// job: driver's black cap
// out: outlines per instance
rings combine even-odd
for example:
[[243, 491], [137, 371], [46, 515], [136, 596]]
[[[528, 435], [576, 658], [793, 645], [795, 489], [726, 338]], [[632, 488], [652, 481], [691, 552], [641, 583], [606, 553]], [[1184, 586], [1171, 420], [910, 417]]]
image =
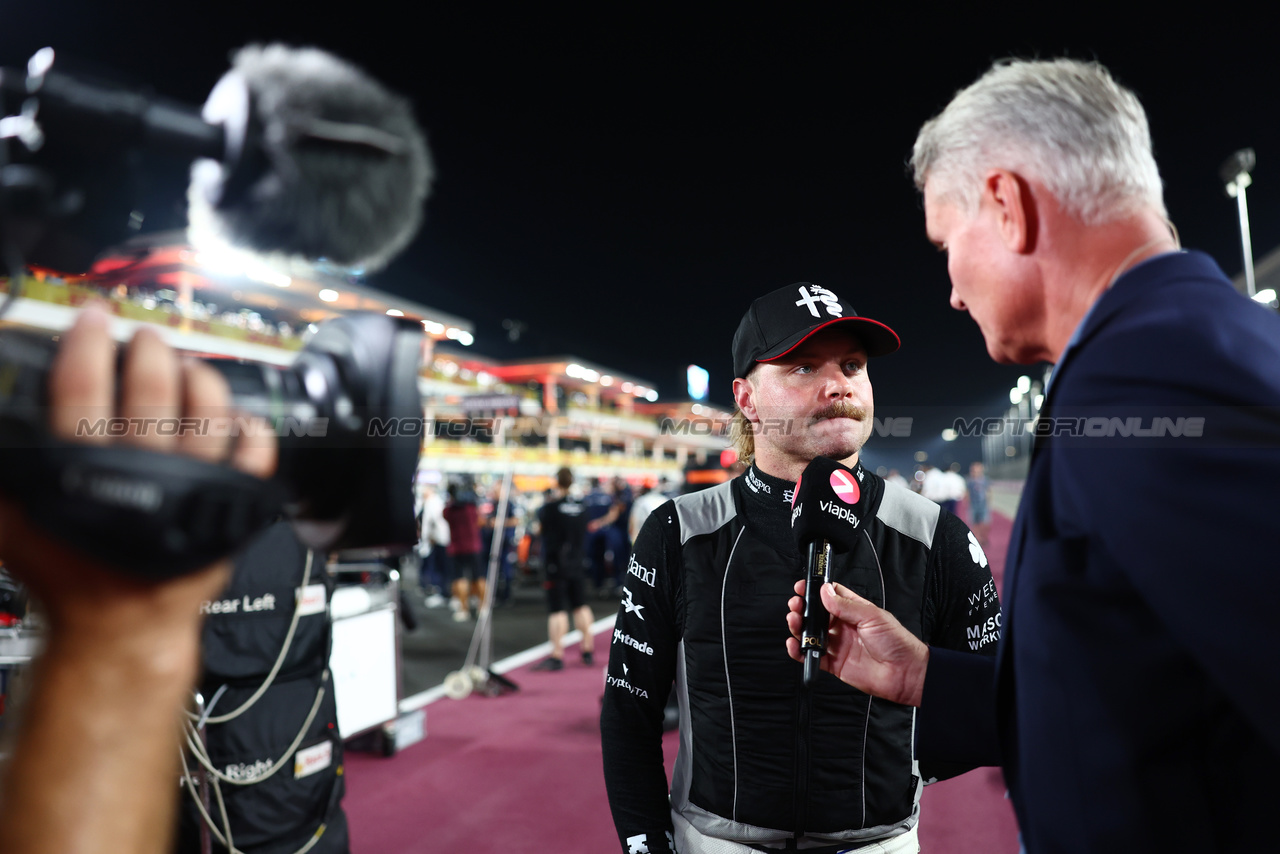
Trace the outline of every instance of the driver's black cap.
[[815, 333], [834, 324], [852, 324], [848, 330], [856, 335], [869, 356], [881, 356], [900, 348], [900, 339], [892, 329], [879, 321], [859, 316], [853, 308], [828, 289], [806, 282], [800, 282], [776, 290], [754, 301], [743, 317], [734, 336], [732, 348], [734, 373], [735, 378], [745, 377], [757, 362], [771, 361], [785, 355]]

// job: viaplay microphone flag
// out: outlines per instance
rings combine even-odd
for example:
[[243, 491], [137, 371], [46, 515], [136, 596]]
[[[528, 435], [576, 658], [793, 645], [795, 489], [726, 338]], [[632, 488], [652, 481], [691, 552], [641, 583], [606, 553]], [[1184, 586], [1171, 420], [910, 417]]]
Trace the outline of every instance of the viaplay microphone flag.
[[852, 549], [864, 516], [865, 491], [858, 475], [865, 475], [860, 468], [856, 471], [828, 458], [817, 458], [808, 465], [796, 485], [792, 505], [792, 532], [802, 551], [811, 543], [827, 540], [835, 550], [843, 552]]
[[797, 482], [792, 504], [792, 531], [806, 559], [803, 629], [800, 642], [804, 657], [803, 686], [808, 690], [819, 672], [819, 661], [825, 650], [829, 616], [821, 602], [820, 587], [830, 579], [832, 550], [844, 552], [854, 548], [863, 517], [864, 495], [860, 476], [865, 476], [860, 467], [854, 471], [831, 459], [817, 458], [809, 464]]

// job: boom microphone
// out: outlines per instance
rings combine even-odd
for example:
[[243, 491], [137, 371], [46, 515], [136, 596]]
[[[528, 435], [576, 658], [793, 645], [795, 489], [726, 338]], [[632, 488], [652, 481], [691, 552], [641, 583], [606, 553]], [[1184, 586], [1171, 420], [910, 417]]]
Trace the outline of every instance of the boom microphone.
[[816, 458], [808, 465], [796, 485], [792, 503], [792, 531], [797, 543], [806, 554], [806, 581], [801, 650], [804, 657], [803, 685], [808, 689], [818, 672], [820, 659], [825, 650], [829, 616], [820, 599], [820, 586], [830, 580], [830, 567], [833, 551], [845, 552], [854, 549], [863, 517], [864, 498], [861, 483], [865, 474], [860, 465], [853, 470], [829, 458]]
[[[47, 47], [32, 57], [25, 74], [8, 68], [0, 72], [3, 113], [22, 111], [1, 120], [0, 137], [16, 138], [26, 147], [32, 166], [47, 166], [45, 175], [31, 175], [18, 186], [6, 180], [7, 195], [21, 194], [21, 227], [9, 222], [7, 238], [22, 236], [28, 261], [65, 272], [82, 272], [92, 259], [83, 252], [38, 251], [33, 235], [35, 220], [66, 218], [87, 204], [105, 205], [112, 200], [88, 197], [64, 178], [89, 160], [103, 164], [108, 151], [144, 150], [195, 158], [188, 195], [192, 242], [199, 248], [221, 243], [291, 258], [320, 259], [367, 271], [383, 267], [416, 234], [433, 172], [424, 136], [406, 99], [394, 94], [352, 64], [320, 50], [273, 45], [242, 47], [201, 110], [147, 94], [87, 81], [54, 70], [54, 52]], [[98, 252], [125, 235], [126, 208], [115, 239], [95, 234]], [[48, 139], [55, 143], [47, 159], [39, 154]]]
[[355, 66], [315, 48], [296, 49], [274, 44], [245, 47], [236, 53], [232, 69], [217, 83], [205, 105], [202, 118], [227, 129], [228, 156], [219, 161], [205, 158], [194, 165], [188, 194], [190, 227], [197, 246], [208, 234], [255, 251], [328, 259], [346, 267], [380, 269], [411, 240], [418, 228], [432, 173], [427, 147], [408, 101], [393, 94]]

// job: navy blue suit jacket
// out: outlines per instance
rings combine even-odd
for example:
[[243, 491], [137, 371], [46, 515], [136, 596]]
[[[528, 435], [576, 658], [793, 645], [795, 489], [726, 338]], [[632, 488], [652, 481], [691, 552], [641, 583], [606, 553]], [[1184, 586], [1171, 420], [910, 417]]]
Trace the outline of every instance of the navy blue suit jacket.
[[1151, 259], [1125, 274], [1097, 301], [1055, 370], [1043, 411], [1036, 447], [1011, 540], [1003, 596], [1005, 619], [997, 660], [933, 649], [919, 715], [919, 756], [1003, 765], [1027, 852], [1280, 851], [1272, 810], [1280, 801], [1280, 456], [1280, 317], [1238, 294], [1210, 257], [1183, 252]]

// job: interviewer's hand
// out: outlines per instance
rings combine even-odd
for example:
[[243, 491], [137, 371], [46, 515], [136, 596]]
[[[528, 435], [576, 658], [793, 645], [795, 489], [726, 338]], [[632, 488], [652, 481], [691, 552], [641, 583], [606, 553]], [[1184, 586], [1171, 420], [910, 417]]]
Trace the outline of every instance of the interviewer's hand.
[[[872, 695], [907, 705], [919, 707], [930, 650], [891, 614], [839, 584], [827, 583], [820, 590], [821, 598], [831, 617], [825, 653], [820, 660], [820, 667], [853, 687]], [[804, 597], [806, 582], [802, 580], [795, 584], [797, 596], [789, 600], [789, 609], [786, 619], [792, 635], [786, 642], [789, 655], [797, 661], [803, 661], [799, 640], [803, 629]]]

